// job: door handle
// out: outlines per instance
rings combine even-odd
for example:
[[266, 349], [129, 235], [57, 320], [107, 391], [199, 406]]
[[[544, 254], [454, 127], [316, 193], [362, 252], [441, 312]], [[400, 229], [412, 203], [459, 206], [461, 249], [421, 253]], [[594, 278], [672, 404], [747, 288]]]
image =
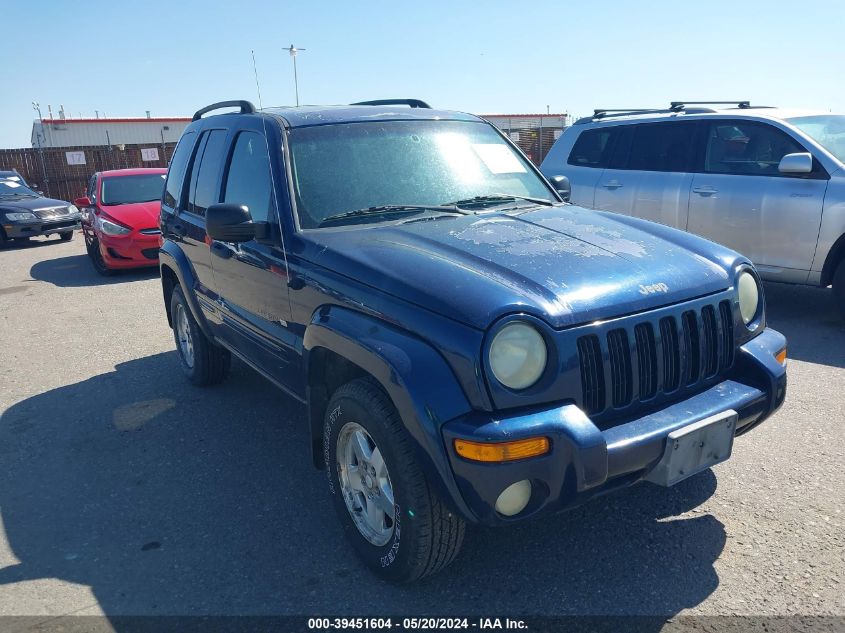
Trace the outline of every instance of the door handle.
[[693, 187], [692, 191], [703, 196], [709, 196], [714, 194], [718, 192], [718, 190], [712, 187], [708, 186], [701, 186], [697, 187]]
[[605, 188], [610, 190], [614, 190], [623, 187], [623, 184], [615, 180], [612, 180], [607, 182], [602, 185]]
[[234, 254], [232, 250], [223, 244], [217, 241], [213, 241], [210, 247], [211, 253], [223, 259], [230, 259]]
[[184, 225], [180, 223], [175, 223], [171, 225], [171, 229], [173, 233], [180, 237], [184, 237], [186, 234], [186, 229]]

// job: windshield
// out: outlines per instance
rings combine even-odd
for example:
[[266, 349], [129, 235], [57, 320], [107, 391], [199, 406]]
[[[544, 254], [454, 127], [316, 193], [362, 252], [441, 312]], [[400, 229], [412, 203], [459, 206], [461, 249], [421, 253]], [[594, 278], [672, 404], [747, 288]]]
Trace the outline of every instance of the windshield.
[[[554, 196], [525, 160], [508, 145], [491, 125], [479, 122], [421, 120], [335, 124], [292, 129], [289, 136], [294, 189], [301, 228], [314, 228], [328, 217], [352, 211], [385, 205], [443, 205], [479, 196], [503, 195], [528, 196], [556, 202]], [[391, 216], [374, 218], [384, 220]]]
[[101, 204], [105, 206], [157, 201], [161, 200], [166, 174], [156, 174], [106, 177], [102, 181]]
[[841, 162], [845, 163], [845, 115], [818, 115], [785, 119], [791, 124], [825, 148]]
[[37, 198], [38, 194], [24, 184], [21, 184], [20, 178], [4, 178], [0, 180], [0, 197], [7, 198], [13, 198], [19, 196], [34, 196]]
[[19, 178], [14, 177], [10, 178], [0, 179], [0, 197], [32, 196], [37, 197], [40, 195], [38, 194], [26, 186], [22, 184]]

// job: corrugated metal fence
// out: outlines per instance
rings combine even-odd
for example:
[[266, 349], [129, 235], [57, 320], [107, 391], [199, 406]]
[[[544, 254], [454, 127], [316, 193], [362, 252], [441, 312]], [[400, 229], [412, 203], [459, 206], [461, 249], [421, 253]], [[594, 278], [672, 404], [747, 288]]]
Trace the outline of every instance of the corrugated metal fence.
[[[145, 167], [167, 167], [176, 143], [155, 144], [126, 146], [122, 149], [117, 146], [45, 148], [0, 149], [0, 170], [16, 169], [33, 187], [49, 197], [70, 201], [85, 194], [88, 182], [93, 173], [103, 170]], [[155, 150], [158, 160], [143, 160], [142, 150]], [[147, 151], [143, 153], [148, 159], [152, 153]]]

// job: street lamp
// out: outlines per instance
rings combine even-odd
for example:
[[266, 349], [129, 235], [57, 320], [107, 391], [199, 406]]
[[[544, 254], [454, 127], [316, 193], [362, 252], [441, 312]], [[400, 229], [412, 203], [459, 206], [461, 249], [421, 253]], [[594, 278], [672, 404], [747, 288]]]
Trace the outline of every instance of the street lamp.
[[293, 61], [294, 72], [295, 86], [296, 101], [296, 105], [299, 106], [298, 89], [298, 82], [296, 62], [296, 57], [298, 52], [306, 50], [307, 49], [301, 48], [297, 49], [292, 43], [287, 50], [289, 54]]

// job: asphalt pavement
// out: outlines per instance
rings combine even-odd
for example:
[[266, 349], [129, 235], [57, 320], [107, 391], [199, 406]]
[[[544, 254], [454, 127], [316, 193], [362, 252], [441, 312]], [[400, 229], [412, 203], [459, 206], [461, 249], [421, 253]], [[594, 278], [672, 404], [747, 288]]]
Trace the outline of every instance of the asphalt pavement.
[[759, 428], [737, 440], [731, 460], [667, 490], [645, 483], [600, 499], [568, 513], [503, 529], [470, 528], [460, 558], [442, 573], [411, 586], [394, 586], [377, 580], [355, 559], [340, 532], [322, 473], [311, 466], [304, 409], [240, 362], [224, 385], [207, 389], [190, 386], [180, 374], [155, 269], [103, 278], [93, 271], [79, 234], [69, 243], [41, 239], [0, 252], [0, 615], [291, 614], [322, 615], [491, 614], [808, 614], [845, 615], [845, 329], [826, 290], [766, 284], [770, 324], [789, 338], [789, 392], [783, 409]]

